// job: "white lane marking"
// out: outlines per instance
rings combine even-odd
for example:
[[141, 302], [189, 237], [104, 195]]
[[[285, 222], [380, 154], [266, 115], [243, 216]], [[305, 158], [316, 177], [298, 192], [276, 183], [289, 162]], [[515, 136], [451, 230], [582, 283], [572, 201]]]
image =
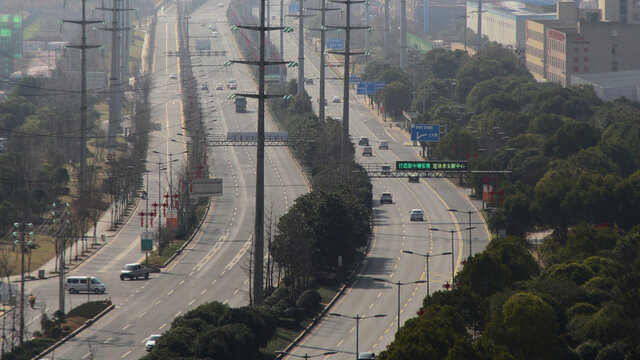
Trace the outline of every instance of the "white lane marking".
[[130, 324], [128, 324], [121, 329], [123, 331], [127, 329], [129, 326], [130, 328]]
[[159, 330], [162, 330], [167, 324], [168, 323], [164, 323], [163, 325], [159, 327]]
[[127, 356], [131, 353], [131, 350], [125, 353], [125, 354], [121, 356], [121, 358], [125, 358]]

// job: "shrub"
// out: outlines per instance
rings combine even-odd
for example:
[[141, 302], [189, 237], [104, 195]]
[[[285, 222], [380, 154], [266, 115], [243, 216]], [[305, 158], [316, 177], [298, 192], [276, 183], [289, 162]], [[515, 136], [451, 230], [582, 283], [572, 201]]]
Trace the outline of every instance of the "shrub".
[[271, 295], [264, 300], [264, 305], [271, 307], [272, 307], [279, 303], [283, 298], [287, 298], [290, 296], [290, 292], [288, 288], [284, 287], [278, 287]]
[[318, 308], [322, 299], [321, 295], [315, 290], [307, 290], [303, 292], [296, 302], [296, 307], [303, 309], [306, 315], [310, 315]]
[[296, 307], [288, 307], [284, 312], [284, 316], [292, 319], [298, 322], [301, 320], [304, 315], [304, 311], [303, 310]]

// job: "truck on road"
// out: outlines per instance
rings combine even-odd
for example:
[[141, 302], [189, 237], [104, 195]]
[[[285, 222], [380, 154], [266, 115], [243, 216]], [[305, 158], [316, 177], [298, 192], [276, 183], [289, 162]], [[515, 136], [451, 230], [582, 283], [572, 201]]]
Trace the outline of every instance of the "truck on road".
[[120, 279], [124, 281], [127, 278], [131, 280], [142, 278], [148, 279], [150, 274], [153, 270], [153, 269], [145, 267], [138, 263], [125, 264], [121, 270]]
[[246, 112], [246, 106], [247, 102], [246, 97], [238, 96], [236, 96], [234, 101], [235, 105], [235, 111], [238, 113], [242, 113]]

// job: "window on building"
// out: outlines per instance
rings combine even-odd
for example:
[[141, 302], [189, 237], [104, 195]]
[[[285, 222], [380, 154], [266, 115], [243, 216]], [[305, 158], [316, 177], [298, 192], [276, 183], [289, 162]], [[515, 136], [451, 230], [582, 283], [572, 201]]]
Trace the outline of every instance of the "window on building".
[[611, 51], [612, 55], [616, 55], [616, 48], [614, 47], [612, 47]]
[[583, 60], [583, 62], [588, 62], [589, 60], [589, 58], [588, 57], [584, 57]]
[[612, 71], [618, 71], [618, 65], [617, 61], [613, 61], [612, 64]]
[[579, 72], [579, 66], [574, 66], [573, 69], [574, 72]]
[[574, 57], [573, 60], [574, 63], [576, 63], [580, 61], [579, 57]]

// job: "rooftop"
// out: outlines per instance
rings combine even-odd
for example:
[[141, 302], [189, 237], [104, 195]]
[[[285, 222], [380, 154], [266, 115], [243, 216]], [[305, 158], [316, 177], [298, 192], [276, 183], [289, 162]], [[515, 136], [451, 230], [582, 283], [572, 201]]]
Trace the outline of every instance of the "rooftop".
[[603, 88], [612, 88], [632, 86], [636, 86], [640, 85], [640, 70], [632, 70], [628, 71], [624, 71], [600, 73], [589, 74], [573, 75], [576, 77]]

